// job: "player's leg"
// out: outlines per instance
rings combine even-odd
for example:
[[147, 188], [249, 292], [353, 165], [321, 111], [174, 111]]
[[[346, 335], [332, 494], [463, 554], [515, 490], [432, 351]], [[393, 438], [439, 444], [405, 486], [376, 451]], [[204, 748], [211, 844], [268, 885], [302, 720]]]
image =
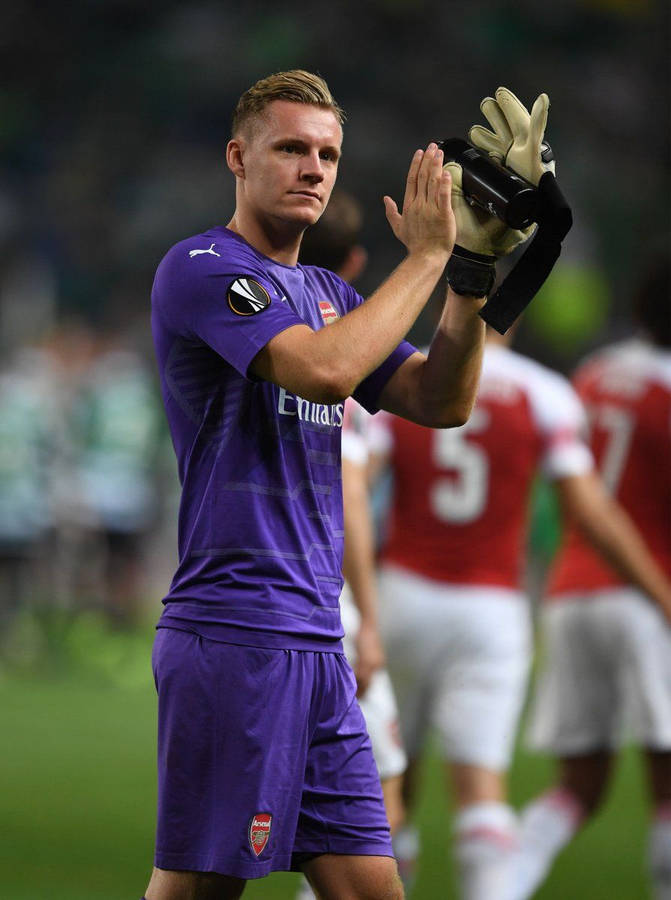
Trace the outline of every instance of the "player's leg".
[[323, 854], [306, 863], [303, 868], [309, 881], [320, 900], [401, 900], [404, 896], [403, 887], [399, 877], [395, 860], [385, 856], [363, 856]]
[[504, 772], [473, 765], [448, 763], [446, 767], [454, 789], [457, 810], [454, 821], [455, 856], [459, 872], [460, 896], [467, 900], [479, 900], [505, 898], [512, 876], [513, 855], [517, 845], [518, 829], [516, 814], [507, 802]]
[[585, 818], [598, 808], [608, 784], [621, 704], [617, 673], [617, 611], [590, 598], [575, 596], [550, 605], [542, 612], [542, 623], [545, 663], [538, 679], [531, 709], [528, 738], [531, 748], [552, 754], [560, 760], [557, 782], [523, 809], [520, 815], [519, 849], [516, 855], [512, 900], [527, 900], [545, 879], [556, 857], [577, 832]]
[[241, 879], [210, 873], [175, 871], [168, 871], [154, 868], [144, 900], [235, 900], [242, 896], [246, 881]]
[[563, 758], [559, 762], [559, 776], [557, 784], [528, 804], [520, 814], [519, 851], [513, 896], [514, 900], [525, 900], [533, 895], [538, 886], [544, 881], [556, 857], [575, 835], [585, 820], [597, 810], [605, 795], [612, 766], [612, 755], [610, 751], [599, 751], [581, 756]]
[[410, 894], [415, 880], [420, 847], [419, 833], [412, 820], [419, 762], [427, 735], [429, 710], [436, 683], [435, 673], [438, 662], [443, 658], [451, 630], [445, 619], [445, 607], [436, 596], [435, 583], [392, 566], [385, 566], [380, 571], [379, 584], [381, 625], [387, 653], [388, 667], [398, 708], [402, 742], [409, 759], [402, 779], [402, 798], [404, 809], [404, 822], [393, 834], [394, 851], [406, 893]]
[[454, 823], [455, 853], [460, 872], [460, 891], [463, 898], [478, 900], [505, 898], [511, 876], [511, 864], [517, 843], [517, 816], [507, 802], [505, 771], [461, 763], [453, 763], [447, 765], [453, 788], [457, 810]]
[[627, 651], [627, 723], [634, 739], [644, 748], [651, 805], [651, 819], [648, 840], [648, 862], [655, 900], [671, 900], [671, 631], [658, 610], [643, 597], [631, 591], [630, 596], [623, 598], [622, 605], [629, 615], [627, 631], [629, 643]]
[[647, 750], [646, 761], [652, 801], [652, 818], [648, 846], [648, 861], [654, 893], [654, 900], [671, 900], [671, 752]]
[[446, 599], [453, 608], [453, 626], [461, 638], [445, 659], [437, 678], [439, 695], [432, 715], [442, 740], [443, 758], [454, 788], [457, 810], [454, 822], [453, 837], [461, 897], [465, 900], [498, 900], [505, 897], [512, 879], [512, 869], [517, 840], [517, 817], [507, 800], [505, 775], [511, 759], [517, 726], [525, 692], [530, 655], [531, 633], [527, 604], [522, 598], [491, 591], [454, 588]]

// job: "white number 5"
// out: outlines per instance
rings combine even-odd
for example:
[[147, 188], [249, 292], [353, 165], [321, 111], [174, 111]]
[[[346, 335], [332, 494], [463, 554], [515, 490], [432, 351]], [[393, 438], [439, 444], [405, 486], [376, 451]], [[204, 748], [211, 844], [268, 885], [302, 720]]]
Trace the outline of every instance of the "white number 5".
[[432, 512], [440, 521], [463, 524], [473, 521], [481, 515], [486, 505], [489, 483], [489, 460], [482, 447], [467, 440], [469, 434], [481, 432], [489, 425], [489, 414], [483, 408], [475, 408], [467, 424], [459, 428], [438, 430], [434, 432], [432, 452], [434, 462], [439, 468], [452, 470], [456, 473], [454, 478], [439, 477], [431, 486], [429, 499]]

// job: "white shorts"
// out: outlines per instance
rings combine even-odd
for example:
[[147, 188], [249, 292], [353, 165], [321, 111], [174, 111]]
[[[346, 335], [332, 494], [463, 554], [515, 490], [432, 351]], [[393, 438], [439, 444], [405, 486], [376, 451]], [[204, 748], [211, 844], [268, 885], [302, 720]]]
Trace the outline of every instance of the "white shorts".
[[[386, 669], [381, 669], [374, 673], [365, 694], [358, 698], [360, 707], [364, 716], [372, 745], [373, 753], [381, 781], [399, 775], [405, 771], [407, 760], [402, 744], [398, 710], [390, 678]], [[341, 614], [345, 635], [343, 646], [350, 664], [354, 665], [356, 661], [356, 652], [353, 638], [358, 629], [360, 615], [352, 599], [350, 589], [346, 584], [340, 598]]]
[[380, 571], [380, 608], [389, 669], [400, 710], [402, 735], [408, 753], [412, 758], [421, 752], [429, 727], [438, 730], [444, 759], [504, 771], [509, 765], [526, 688], [532, 642], [531, 620], [528, 602], [520, 592], [486, 586], [455, 586], [429, 580], [395, 567], [385, 566]]
[[542, 616], [545, 661], [539, 675], [532, 705], [527, 737], [530, 747], [568, 756], [615, 748], [627, 737], [653, 750], [671, 750], [671, 630], [656, 607], [633, 588], [617, 588], [579, 595], [571, 594], [545, 606]]

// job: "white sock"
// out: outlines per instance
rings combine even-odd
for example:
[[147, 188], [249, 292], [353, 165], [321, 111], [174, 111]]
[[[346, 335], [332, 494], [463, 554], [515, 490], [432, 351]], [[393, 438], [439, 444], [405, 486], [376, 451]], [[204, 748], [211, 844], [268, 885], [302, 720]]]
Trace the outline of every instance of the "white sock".
[[650, 828], [648, 848], [648, 855], [653, 891], [654, 900], [671, 900], [671, 802], [657, 808]]
[[420, 845], [418, 829], [411, 825], [404, 825], [392, 836], [392, 843], [398, 867], [400, 877], [408, 897], [416, 879], [417, 867]]
[[305, 876], [301, 876], [298, 889], [296, 895], [295, 900], [314, 900], [315, 896]]
[[514, 863], [515, 867], [513, 889], [510, 900], [525, 900], [530, 897], [545, 878], [554, 860], [560, 851], [571, 839], [578, 829], [584, 816], [581, 806], [572, 794], [561, 788], [556, 788], [542, 795], [523, 809], [520, 815], [520, 840]]
[[510, 888], [513, 855], [517, 845], [517, 821], [514, 811], [503, 803], [478, 803], [462, 809], [455, 818], [455, 856], [459, 872], [460, 896], [463, 900], [507, 900]]

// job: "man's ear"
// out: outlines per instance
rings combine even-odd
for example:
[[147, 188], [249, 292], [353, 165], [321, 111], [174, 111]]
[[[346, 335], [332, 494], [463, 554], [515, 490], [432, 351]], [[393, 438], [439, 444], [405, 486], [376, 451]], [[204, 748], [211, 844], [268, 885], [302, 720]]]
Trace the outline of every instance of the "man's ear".
[[244, 178], [244, 165], [243, 161], [244, 147], [244, 140], [237, 138], [233, 138], [228, 143], [226, 149], [226, 161], [229, 168], [236, 177]]

